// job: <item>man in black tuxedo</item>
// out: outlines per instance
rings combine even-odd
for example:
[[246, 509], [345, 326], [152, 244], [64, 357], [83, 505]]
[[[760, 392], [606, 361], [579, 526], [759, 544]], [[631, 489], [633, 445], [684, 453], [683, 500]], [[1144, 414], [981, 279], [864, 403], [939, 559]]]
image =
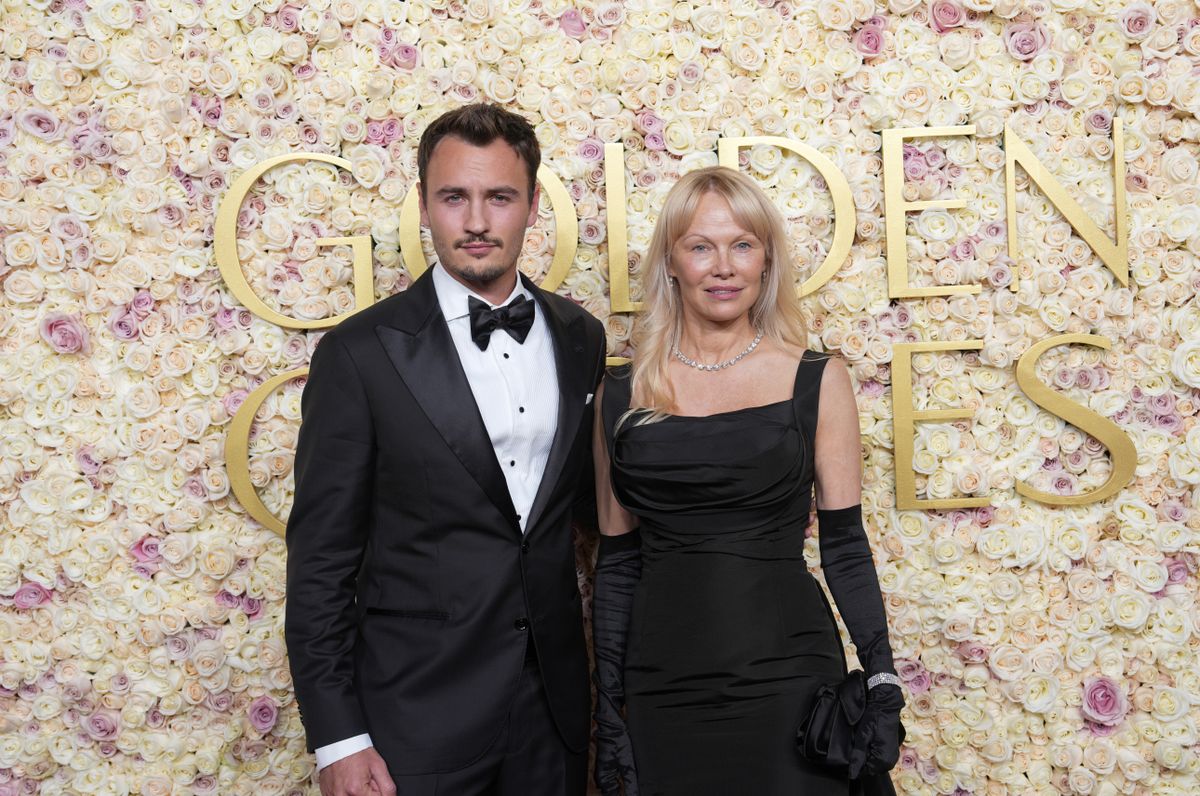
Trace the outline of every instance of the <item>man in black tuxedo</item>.
[[438, 118], [425, 132], [417, 149], [422, 223], [429, 228], [439, 262], [405, 291], [347, 318], [322, 339], [312, 359], [296, 456], [296, 494], [287, 529], [288, 559], [286, 637], [297, 698], [325, 796], [380, 794], [575, 796], [585, 790], [590, 691], [570, 523], [578, 486], [589, 483], [592, 398], [603, 372], [605, 350], [603, 326], [573, 302], [537, 288], [516, 270], [525, 230], [536, 219], [540, 154], [533, 129], [524, 119], [494, 106], [472, 104]]

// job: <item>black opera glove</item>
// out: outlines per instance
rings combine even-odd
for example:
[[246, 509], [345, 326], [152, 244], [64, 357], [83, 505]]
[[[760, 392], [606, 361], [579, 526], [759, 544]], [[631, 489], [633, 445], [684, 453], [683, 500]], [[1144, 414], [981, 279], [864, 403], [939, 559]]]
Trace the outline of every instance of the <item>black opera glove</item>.
[[[847, 508], [831, 510], [818, 509], [820, 558], [826, 582], [857, 650], [859, 660], [868, 676], [884, 673], [896, 674], [888, 635], [887, 620], [878, 579], [862, 518], [860, 504]], [[868, 690], [866, 710], [855, 734], [851, 764], [851, 776], [889, 771], [896, 763], [903, 737], [900, 713], [905, 701], [900, 686], [884, 682]]]
[[894, 768], [898, 760], [905, 733], [900, 717], [904, 699], [901, 686], [885, 683], [869, 689], [867, 693], [866, 706], [863, 715], [855, 729], [851, 744], [849, 767], [850, 779], [857, 779], [861, 776], [884, 774]]
[[640, 533], [636, 530], [617, 536], [601, 536], [595, 569], [592, 608], [593, 641], [595, 660], [594, 680], [597, 692], [597, 702], [595, 714], [596, 746], [595, 781], [603, 796], [620, 796], [623, 781], [625, 796], [638, 796], [637, 778], [631, 741], [623, 715], [625, 702], [624, 683], [624, 666], [634, 593], [641, 574], [641, 550]]

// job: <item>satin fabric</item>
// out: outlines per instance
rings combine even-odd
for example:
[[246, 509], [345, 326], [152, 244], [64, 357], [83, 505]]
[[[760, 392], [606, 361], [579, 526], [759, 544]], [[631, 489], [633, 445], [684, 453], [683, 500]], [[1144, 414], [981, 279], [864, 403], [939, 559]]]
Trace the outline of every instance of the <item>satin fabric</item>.
[[[797, 372], [797, 404], [787, 401], [704, 417], [671, 416], [642, 426], [627, 418], [610, 436], [613, 489], [621, 503], [641, 520], [643, 564], [634, 602], [625, 670], [627, 715], [642, 794], [692, 795], [746, 793], [760, 796], [850, 793], [848, 780], [802, 759], [795, 750], [795, 729], [820, 684], [840, 681], [845, 673], [840, 641], [825, 597], [804, 563], [803, 546], [812, 500], [813, 472], [809, 445], [796, 420], [797, 411], [816, 411], [816, 389], [823, 363], [804, 362]], [[604, 391], [628, 407], [629, 380], [610, 375]]]

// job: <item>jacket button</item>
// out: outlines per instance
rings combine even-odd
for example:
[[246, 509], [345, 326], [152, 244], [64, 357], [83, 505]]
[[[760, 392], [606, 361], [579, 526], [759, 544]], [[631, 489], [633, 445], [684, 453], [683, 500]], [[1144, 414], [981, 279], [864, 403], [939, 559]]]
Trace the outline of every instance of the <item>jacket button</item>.
[[514, 623], [514, 628], [518, 631], [524, 631], [528, 630], [529, 626], [529, 622], [527, 618], [522, 617], [517, 619]]
[[520, 551], [523, 553], [528, 553], [530, 549], [530, 545], [527, 541], [523, 541], [520, 546]]

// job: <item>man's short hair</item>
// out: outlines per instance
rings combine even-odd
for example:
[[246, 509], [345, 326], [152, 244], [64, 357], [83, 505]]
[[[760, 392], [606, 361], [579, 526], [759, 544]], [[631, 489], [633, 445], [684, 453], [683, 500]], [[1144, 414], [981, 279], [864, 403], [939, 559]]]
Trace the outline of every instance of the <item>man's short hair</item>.
[[515, 150], [525, 164], [529, 180], [529, 195], [532, 200], [540, 159], [540, 148], [533, 128], [525, 118], [492, 104], [477, 103], [458, 108], [441, 115], [426, 128], [419, 141], [417, 158], [419, 179], [423, 196], [428, 164], [436, 145], [447, 136], [457, 137], [474, 146], [484, 147], [501, 138]]

